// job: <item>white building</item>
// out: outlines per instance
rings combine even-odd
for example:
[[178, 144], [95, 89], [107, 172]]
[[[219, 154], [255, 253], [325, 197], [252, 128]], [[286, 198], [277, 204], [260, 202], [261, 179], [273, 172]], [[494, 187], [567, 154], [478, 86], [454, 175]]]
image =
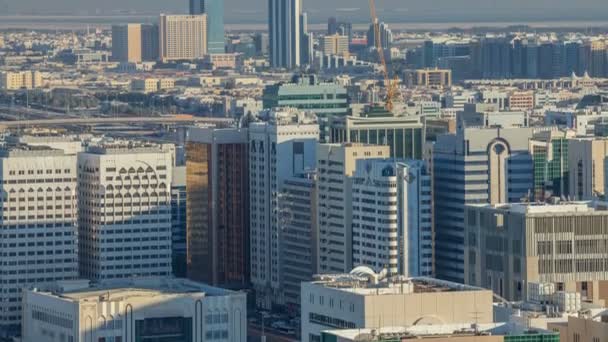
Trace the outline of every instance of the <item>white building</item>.
[[317, 281], [302, 283], [301, 338], [302, 342], [313, 342], [320, 341], [321, 332], [336, 329], [353, 329], [376, 328], [383, 326], [418, 326], [476, 322], [480, 324], [493, 322], [493, 296], [492, 291], [429, 278], [407, 278], [403, 277], [383, 278], [385, 274], [377, 274], [367, 267], [359, 267], [347, 274], [318, 276]]
[[318, 273], [344, 273], [352, 269], [353, 258], [352, 253], [352, 180], [358, 160], [369, 159], [386, 158], [390, 156], [390, 146], [380, 146], [348, 143], [346, 144], [320, 144], [317, 149], [318, 180], [319, 260]]
[[171, 274], [171, 188], [173, 156], [166, 146], [121, 141], [115, 142], [102, 141], [98, 145], [90, 146], [86, 152], [78, 154], [79, 212], [79, 251], [80, 275], [86, 279], [99, 280], [140, 276], [167, 276]]
[[373, 159], [358, 161], [353, 181], [352, 197], [353, 209], [352, 213], [353, 241], [353, 266], [366, 266], [378, 270], [387, 268], [390, 275], [419, 276], [431, 276], [433, 272], [433, 242], [431, 177], [423, 161], [407, 161]]
[[22, 341], [27, 342], [77, 342], [120, 341], [125, 342], [148, 341], [183, 341], [204, 342], [209, 341], [232, 342], [243, 342], [247, 340], [246, 294], [212, 287], [185, 279], [163, 278], [135, 278], [103, 282], [91, 287], [86, 280], [59, 283], [48, 292], [33, 290], [24, 293], [24, 315]]
[[18, 335], [18, 327], [21, 322], [21, 306], [22, 288], [41, 286], [60, 280], [69, 280], [78, 277], [77, 242], [77, 189], [76, 154], [70, 155], [61, 150], [54, 149], [44, 146], [32, 146], [20, 144], [0, 150], [0, 177], [1, 181], [0, 209], [2, 213], [0, 218], [0, 335]]
[[264, 121], [251, 123], [249, 127], [250, 224], [251, 280], [257, 296], [259, 306], [270, 308], [271, 302], [281, 304], [285, 301], [281, 298], [280, 267], [279, 207], [278, 198], [281, 186], [285, 180], [293, 176], [315, 168], [316, 162], [315, 151], [319, 138], [319, 127], [314, 114], [302, 112], [295, 109], [287, 108], [267, 111], [261, 114]]

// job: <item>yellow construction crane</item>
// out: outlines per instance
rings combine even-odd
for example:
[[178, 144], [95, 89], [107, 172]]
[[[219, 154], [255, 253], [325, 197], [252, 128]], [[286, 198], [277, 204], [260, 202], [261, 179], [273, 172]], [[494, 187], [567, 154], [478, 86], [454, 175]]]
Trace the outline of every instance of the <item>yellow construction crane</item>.
[[385, 107], [388, 111], [392, 112], [394, 105], [394, 100], [397, 95], [398, 75], [391, 81], [389, 74], [389, 71], [384, 52], [380, 30], [380, 26], [379, 21], [377, 16], [375, 0], [369, 0], [370, 11], [371, 15], [372, 23], [374, 27], [374, 32], [375, 44], [379, 58], [383, 68], [384, 79], [384, 83], [387, 91], [385, 102]]

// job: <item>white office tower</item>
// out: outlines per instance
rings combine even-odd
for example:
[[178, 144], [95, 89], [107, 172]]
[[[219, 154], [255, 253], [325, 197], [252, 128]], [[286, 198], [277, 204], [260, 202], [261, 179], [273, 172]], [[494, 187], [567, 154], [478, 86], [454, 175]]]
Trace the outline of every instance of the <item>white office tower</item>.
[[172, 154], [166, 146], [129, 141], [102, 141], [78, 155], [79, 217], [79, 260], [81, 277], [97, 281], [101, 280], [142, 276], [167, 276], [171, 274], [171, 240], [172, 236], [171, 205]]
[[280, 212], [278, 199], [281, 185], [289, 178], [315, 168], [316, 160], [315, 151], [319, 138], [319, 127], [314, 114], [302, 112], [291, 108], [264, 111], [261, 115], [263, 121], [251, 123], [249, 127], [250, 225], [251, 281], [256, 291], [258, 306], [269, 308], [272, 303], [282, 305], [284, 301], [281, 295], [280, 272], [281, 267], [280, 254], [279, 219]]
[[378, 271], [386, 269], [390, 275], [402, 275], [410, 277], [433, 276], [433, 239], [431, 192], [431, 177], [423, 161], [412, 160], [404, 161], [382, 159], [358, 160], [352, 188], [353, 222], [353, 266], [367, 266]]
[[21, 321], [21, 300], [23, 288], [44, 286], [59, 280], [70, 280], [78, 277], [77, 245], [77, 209], [76, 154], [70, 155], [61, 150], [48, 147], [18, 144], [0, 149], [0, 173], [1, 185], [0, 208], [2, 212], [0, 224], [1, 241], [0, 256], [0, 336], [6, 335], [13, 336], [18, 334]]
[[301, 65], [302, 33], [302, 0], [269, 0], [269, 33], [270, 55], [271, 66], [277, 68], [285, 68], [289, 69], [297, 67]]
[[355, 171], [357, 160], [385, 158], [390, 156], [390, 146], [381, 146], [347, 143], [345, 144], [324, 144], [318, 145], [317, 154], [318, 176], [318, 204], [319, 250], [318, 267], [319, 273], [346, 273], [352, 269], [352, 177]]

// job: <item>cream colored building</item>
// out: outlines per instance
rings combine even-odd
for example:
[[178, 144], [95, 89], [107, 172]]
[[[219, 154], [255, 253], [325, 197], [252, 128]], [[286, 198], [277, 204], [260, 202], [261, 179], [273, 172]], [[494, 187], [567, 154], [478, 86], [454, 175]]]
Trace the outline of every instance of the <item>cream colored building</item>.
[[112, 26], [112, 57], [113, 61], [138, 63], [142, 61], [142, 24], [128, 24], [126, 25], [116, 25]]
[[598, 196], [604, 195], [604, 184], [605, 180], [604, 175], [604, 160], [608, 155], [608, 138], [593, 137], [589, 138], [570, 139], [568, 144], [569, 190], [569, 195], [575, 199], [580, 200], [588, 200]]
[[136, 92], [151, 93], [157, 92], [159, 91], [173, 89], [175, 86], [175, 80], [168, 78], [159, 79], [155, 78], [147, 78], [145, 79], [131, 80], [131, 90]]
[[349, 37], [342, 35], [336, 34], [334, 35], [326, 35], [323, 39], [322, 44], [322, 50], [325, 55], [349, 55]]
[[572, 316], [568, 317], [567, 323], [549, 323], [548, 328], [560, 334], [560, 342], [603, 342], [608, 341], [608, 315], [604, 314], [601, 314], [595, 317], [585, 317], [584, 314], [580, 317]]
[[36, 290], [24, 291], [24, 317], [22, 327], [22, 342], [91, 342], [112, 341], [116, 342], [157, 341], [161, 340], [203, 342], [210, 341], [233, 342], [245, 342], [247, 338], [246, 294], [217, 288], [184, 279], [168, 278], [133, 278], [103, 282], [91, 286], [88, 280], [63, 281], [43, 291]]
[[3, 72], [0, 72], [0, 89], [7, 90], [32, 89], [42, 87], [42, 74], [38, 71], [26, 71], [14, 72], [7, 71]]
[[470, 285], [491, 289], [498, 295], [512, 301], [526, 300], [533, 294], [528, 287], [530, 283], [554, 283], [556, 290], [570, 293], [579, 292], [584, 299], [603, 306], [608, 299], [608, 268], [605, 261], [608, 250], [605, 243], [608, 238], [608, 208], [606, 203], [586, 202], [568, 202], [561, 204], [546, 204], [522, 203], [486, 205], [470, 205], [466, 207], [464, 215], [464, 254], [465, 282]]
[[197, 15], [167, 15], [161, 14], [160, 18], [159, 31], [160, 58], [163, 62], [185, 60], [195, 60], [204, 58], [207, 53], [207, 14]]
[[368, 268], [360, 267], [347, 274], [317, 276], [317, 281], [302, 283], [301, 338], [303, 342], [318, 341], [322, 331], [337, 329], [353, 329], [376, 328], [380, 326], [404, 327], [418, 325], [435, 325], [476, 322], [480, 324], [493, 322], [493, 296], [492, 291], [429, 278], [400, 278], [382, 279], [382, 274], [376, 274]]
[[319, 173], [318, 187], [319, 249], [319, 263], [318, 272], [323, 273], [341, 273], [348, 272], [353, 267], [352, 246], [352, 179], [356, 168], [357, 160], [385, 158], [390, 158], [390, 146], [381, 146], [347, 143], [345, 144], [321, 144], [317, 146], [317, 166]]

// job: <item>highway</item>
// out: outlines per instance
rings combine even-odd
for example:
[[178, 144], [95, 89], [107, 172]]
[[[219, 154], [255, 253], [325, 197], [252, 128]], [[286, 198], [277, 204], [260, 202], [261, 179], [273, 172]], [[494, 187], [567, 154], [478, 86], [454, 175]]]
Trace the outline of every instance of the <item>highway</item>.
[[23, 120], [11, 121], [0, 121], [0, 127], [8, 128], [17, 127], [44, 127], [68, 125], [75, 125], [92, 126], [102, 124], [135, 124], [139, 123], [146, 124], [174, 124], [178, 123], [191, 124], [199, 123], [218, 124], [228, 124], [233, 122], [234, 120], [230, 118], [215, 118], [193, 117], [171, 116], [165, 117], [119, 117], [105, 118], [101, 117], [81, 118], [42, 119]]

